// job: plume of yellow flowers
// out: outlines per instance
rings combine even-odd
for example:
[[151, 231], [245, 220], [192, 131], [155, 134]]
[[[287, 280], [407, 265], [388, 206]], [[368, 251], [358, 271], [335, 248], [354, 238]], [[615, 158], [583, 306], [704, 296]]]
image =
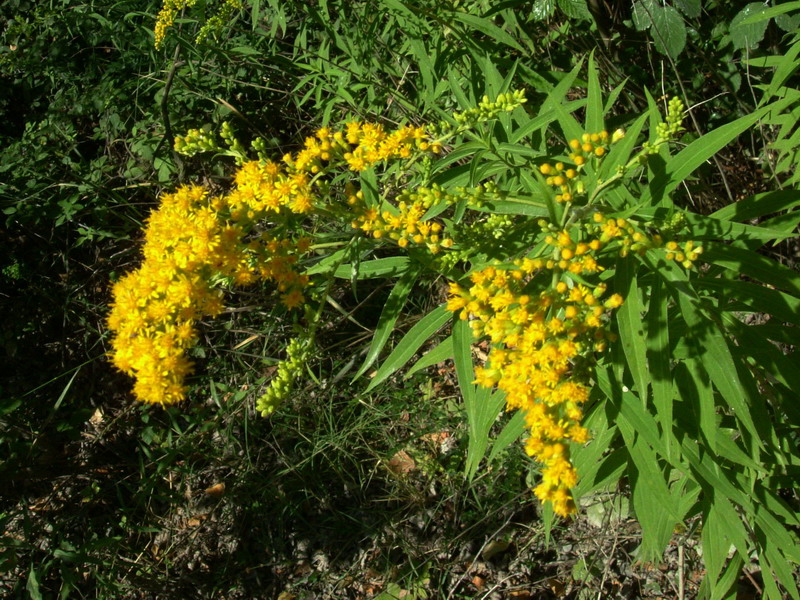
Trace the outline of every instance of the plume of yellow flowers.
[[144, 262], [138, 269], [122, 277], [112, 288], [113, 299], [107, 325], [113, 334], [111, 358], [115, 366], [136, 378], [134, 396], [147, 403], [170, 404], [183, 400], [186, 390], [183, 379], [192, 372], [192, 364], [184, 354], [197, 340], [195, 324], [202, 317], [219, 315], [223, 311], [222, 293], [211, 285], [214, 278], [224, 277], [239, 285], [247, 285], [260, 280], [272, 280], [284, 292], [283, 301], [290, 308], [303, 302], [302, 289], [307, 283], [307, 277], [296, 272], [294, 266], [298, 255], [308, 248], [308, 242], [303, 240], [297, 243], [263, 234], [249, 241], [244, 239], [250, 225], [231, 218], [226, 197], [212, 197], [204, 187], [186, 186], [162, 197], [160, 207], [149, 217], [144, 234]]
[[605, 287], [602, 283], [592, 290], [570, 278], [569, 274], [593, 273], [601, 270], [591, 254], [602, 246], [598, 241], [578, 246], [565, 231], [551, 240], [556, 247], [554, 255], [569, 256], [559, 260], [540, 258], [525, 258], [506, 265], [490, 266], [471, 274], [469, 288], [452, 282], [447, 307], [462, 319], [468, 319], [475, 338], [488, 337], [493, 345], [484, 366], [476, 368], [476, 384], [490, 388], [496, 386], [505, 393], [507, 410], [524, 410], [529, 435], [526, 445], [526, 452], [544, 465], [541, 484], [533, 490], [540, 500], [551, 502], [556, 513], [565, 516], [575, 511], [575, 504], [570, 490], [577, 483], [577, 474], [570, 460], [569, 442], [582, 443], [588, 441], [589, 433], [580, 423], [583, 416], [582, 406], [588, 397], [588, 388], [580, 381], [580, 371], [590, 364], [592, 352], [605, 349], [606, 341], [611, 335], [603, 329], [611, 311], [622, 304], [622, 297], [615, 293], [602, 302]]
[[[234, 188], [224, 196], [213, 196], [202, 186], [186, 186], [162, 196], [160, 205], [148, 219], [144, 234], [144, 261], [140, 268], [126, 275], [113, 286], [111, 310], [106, 324], [113, 335], [111, 357], [116, 367], [135, 378], [134, 396], [144, 402], [169, 405], [183, 400], [186, 393], [185, 379], [193, 370], [185, 352], [197, 341], [196, 323], [200, 318], [218, 316], [223, 310], [222, 292], [212, 285], [221, 278], [241, 287], [263, 280], [275, 283], [284, 305], [290, 309], [303, 305], [309, 278], [297, 270], [297, 260], [310, 249], [311, 239], [302, 236], [295, 240], [275, 234], [289, 215], [305, 216], [325, 207], [331, 198], [328, 185], [321, 176], [341, 171], [361, 171], [381, 161], [409, 158], [421, 152], [439, 152], [442, 146], [429, 138], [423, 127], [403, 127], [391, 132], [376, 124], [352, 122], [336, 132], [324, 127], [305, 140], [304, 147], [297, 154], [286, 154], [281, 162], [263, 161], [243, 162], [234, 175]], [[195, 138], [179, 138], [175, 143], [188, 153], [194, 149]], [[258, 224], [269, 220], [277, 223], [271, 231], [258, 232]], [[212, 139], [203, 142], [203, 150], [215, 149]], [[171, 10], [178, 10], [180, 3], [170, 2]]]
[[194, 5], [197, 0], [164, 0], [161, 8], [157, 17], [154, 32], [154, 44], [156, 49], [160, 49], [164, 42], [168, 30], [173, 26], [175, 18], [183, 9]]

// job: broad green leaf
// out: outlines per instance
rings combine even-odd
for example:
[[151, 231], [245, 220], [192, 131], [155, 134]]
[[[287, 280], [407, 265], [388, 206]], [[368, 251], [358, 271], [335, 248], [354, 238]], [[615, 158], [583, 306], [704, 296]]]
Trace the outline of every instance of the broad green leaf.
[[394, 372], [403, 367], [426, 341], [433, 335], [447, 322], [451, 319], [452, 313], [443, 305], [435, 309], [416, 323], [398, 343], [392, 352], [381, 365], [366, 390], [368, 392], [391, 376]]
[[547, 19], [553, 14], [555, 7], [555, 0], [534, 0], [533, 4], [531, 8], [531, 13], [534, 19], [540, 21]]
[[701, 12], [701, 0], [673, 0], [673, 5], [681, 12], [689, 18], [696, 18], [700, 16]]
[[651, 27], [653, 23], [652, 14], [660, 7], [655, 0], [636, 0], [633, 4], [632, 11], [633, 23], [637, 31], [643, 31]]
[[732, 20], [730, 24], [730, 36], [735, 48], [740, 49], [746, 48], [751, 49], [756, 48], [763, 38], [768, 22], [767, 20], [755, 20], [760, 13], [764, 11], [766, 5], [760, 2], [754, 2], [746, 5]]
[[685, 47], [687, 34], [685, 25], [678, 11], [670, 5], [657, 5], [650, 14], [652, 21], [650, 32], [656, 48], [660, 53], [668, 56], [675, 60]]
[[364, 362], [353, 378], [355, 380], [368, 370], [378, 357], [389, 338], [399, 315], [417, 278], [420, 268], [412, 265], [400, 278], [390, 293], [383, 308], [366, 357]]
[[574, 19], [580, 19], [588, 21], [592, 20], [591, 12], [589, 11], [585, 0], [557, 0], [557, 4], [567, 17]]

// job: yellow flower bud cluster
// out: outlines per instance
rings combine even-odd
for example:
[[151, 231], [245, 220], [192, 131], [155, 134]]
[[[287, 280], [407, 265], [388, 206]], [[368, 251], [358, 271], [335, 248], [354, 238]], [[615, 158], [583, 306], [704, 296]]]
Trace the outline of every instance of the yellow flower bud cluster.
[[553, 187], [559, 192], [555, 198], [557, 202], [574, 202], [577, 197], [584, 193], [584, 186], [578, 177], [584, 165], [591, 159], [599, 160], [607, 154], [610, 144], [614, 143], [624, 136], [624, 132], [616, 131], [612, 137], [606, 130], [595, 133], [584, 133], [580, 139], [576, 138], [569, 141], [569, 157], [573, 164], [569, 165], [559, 162], [554, 164], [546, 163], [540, 165], [539, 170], [546, 178], [546, 184]]
[[685, 106], [682, 100], [678, 97], [672, 97], [668, 103], [666, 121], [658, 124], [656, 128], [657, 137], [662, 140], [669, 140], [676, 139], [680, 133], [684, 131], [682, 124], [684, 116]]
[[593, 253], [601, 249], [604, 245], [600, 240], [594, 239], [587, 242], [573, 240], [569, 231], [561, 230], [555, 235], [546, 235], [545, 242], [554, 247], [553, 258], [546, 261], [545, 266], [549, 269], [557, 268], [577, 275], [598, 273], [604, 269], [598, 264]]
[[160, 49], [165, 39], [167, 31], [171, 28], [174, 23], [175, 18], [184, 8], [193, 6], [197, 0], [164, 0], [161, 8], [157, 17], [154, 32], [155, 36], [154, 44], [156, 49]]
[[490, 266], [471, 275], [469, 289], [452, 282], [447, 307], [463, 320], [471, 319], [470, 326], [476, 338], [487, 336], [493, 344], [485, 366], [476, 368], [476, 383], [484, 387], [496, 387], [505, 392], [507, 409], [523, 410], [530, 435], [526, 444], [528, 454], [544, 465], [541, 484], [533, 491], [542, 502], [551, 502], [555, 513], [565, 516], [576, 511], [571, 491], [577, 481], [577, 474], [570, 458], [569, 441], [584, 444], [590, 436], [580, 422], [583, 416], [582, 405], [588, 398], [589, 391], [575, 373], [577, 364], [591, 362], [593, 349], [602, 349], [610, 335], [603, 330], [610, 311], [622, 304], [622, 298], [615, 293], [602, 304], [600, 297], [605, 291], [604, 285], [592, 290], [567, 278], [552, 286], [550, 274], [543, 274], [548, 284], [536, 294], [536, 277], [546, 266], [543, 259], [524, 259], [514, 266]]
[[592, 215], [594, 223], [584, 226], [587, 231], [598, 236], [599, 242], [604, 245], [616, 241], [618, 248], [618, 255], [622, 257], [628, 256], [632, 252], [642, 256], [651, 249], [666, 248], [666, 260], [674, 260], [685, 268], [690, 269], [703, 251], [703, 247], [698, 245], [693, 241], [686, 241], [681, 248], [676, 241], [665, 241], [659, 233], [651, 235], [639, 229], [633, 221], [621, 218], [611, 218], [604, 215], [600, 212], [596, 212]]
[[[500, 114], [504, 112], [511, 112], [527, 101], [524, 90], [514, 90], [507, 93], [499, 94], [495, 100], [491, 100], [488, 95], [484, 95], [477, 107], [474, 107], [462, 112], [453, 114], [454, 119], [458, 125], [458, 130], [463, 130], [471, 128], [480, 123], [494, 119]], [[442, 123], [439, 128], [445, 133], [449, 131], [450, 127], [447, 123]]]
[[273, 413], [280, 404], [287, 398], [294, 388], [295, 382], [304, 369], [311, 352], [312, 343], [310, 337], [294, 338], [289, 343], [286, 350], [287, 358], [279, 363], [277, 370], [264, 394], [259, 398], [256, 404], [256, 408], [264, 418]]
[[174, 150], [178, 153], [190, 157], [200, 153], [215, 151], [220, 149], [219, 145], [213, 134], [204, 130], [194, 128], [187, 131], [185, 135], [175, 137], [174, 146]]
[[366, 207], [361, 190], [350, 195], [347, 202], [356, 209], [357, 215], [350, 225], [355, 229], [360, 229], [377, 239], [386, 238], [394, 240], [402, 249], [410, 245], [424, 246], [433, 254], [439, 253], [442, 248], [449, 248], [453, 246], [453, 240], [443, 234], [443, 226], [437, 222], [423, 219], [424, 215], [433, 205], [443, 201], [445, 194], [439, 187], [429, 188], [421, 187], [413, 191], [404, 191], [397, 198], [397, 206], [391, 205], [387, 202], [387, 209], [383, 210], [373, 207]]
[[693, 240], [685, 241], [682, 247], [675, 241], [667, 242], [664, 246], [666, 250], [666, 260], [670, 261], [673, 260], [687, 269], [691, 269], [703, 251], [703, 247], [698, 245]]
[[225, 0], [215, 14], [202, 26], [195, 39], [195, 43], [199, 44], [210, 37], [216, 37], [230, 20], [235, 10], [241, 10], [243, 6], [241, 0]]

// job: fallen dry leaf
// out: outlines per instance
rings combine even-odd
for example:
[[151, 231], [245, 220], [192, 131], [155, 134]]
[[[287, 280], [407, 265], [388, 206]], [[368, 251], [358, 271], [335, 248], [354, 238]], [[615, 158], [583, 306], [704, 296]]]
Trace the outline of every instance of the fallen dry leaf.
[[416, 463], [406, 451], [402, 450], [394, 455], [389, 461], [387, 465], [390, 471], [397, 475], [406, 474], [416, 469]]
[[485, 585], [485, 579], [477, 575], [473, 577], [471, 581], [474, 586], [479, 590], [483, 589]]
[[226, 488], [225, 483], [217, 483], [205, 489], [204, 492], [206, 494], [213, 497], [220, 497], [224, 492]]
[[488, 542], [481, 553], [481, 557], [486, 561], [490, 560], [492, 557], [506, 551], [510, 545], [509, 541], [499, 540]]

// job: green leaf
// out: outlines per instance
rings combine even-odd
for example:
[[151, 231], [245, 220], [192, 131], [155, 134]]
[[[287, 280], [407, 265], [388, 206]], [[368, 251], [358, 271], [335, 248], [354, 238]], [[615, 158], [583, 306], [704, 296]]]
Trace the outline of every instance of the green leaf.
[[704, 244], [703, 260], [723, 267], [783, 290], [795, 296], [800, 298], [800, 275], [793, 270], [757, 253], [730, 245], [710, 243]]
[[451, 335], [436, 346], [423, 355], [406, 373], [405, 378], [409, 378], [418, 371], [453, 358], [454, 355], [453, 340]]
[[733, 411], [736, 417], [753, 436], [757, 445], [763, 448], [760, 432], [753, 420], [749, 405], [750, 401], [740, 380], [727, 341], [714, 321], [708, 318], [685, 296], [681, 295], [679, 299], [682, 314], [687, 325], [687, 335], [694, 350], [700, 358], [714, 385], [719, 392], [723, 400]]
[[700, 16], [701, 12], [701, 0], [673, 0], [673, 5], [681, 12], [689, 18], [696, 18]]
[[358, 372], [353, 376], [353, 381], [362, 375], [377, 359], [381, 351], [387, 342], [411, 290], [416, 280], [420, 270], [418, 266], [413, 266], [404, 273], [395, 285], [388, 297], [382, 311], [365, 360]]
[[491, 451], [488, 456], [487, 461], [491, 463], [507, 448], [519, 439], [526, 430], [525, 415], [524, 411], [518, 410], [503, 428], [494, 441]]
[[727, 559], [729, 550], [734, 537], [741, 543], [745, 542], [744, 532], [738, 530], [742, 527], [741, 522], [733, 508], [725, 498], [712, 496], [713, 500], [703, 519], [702, 539], [703, 561], [706, 567], [710, 585], [715, 587]]
[[382, 364], [368, 386], [366, 390], [368, 392], [391, 376], [394, 372], [403, 367], [425, 342], [441, 328], [452, 317], [452, 313], [443, 305], [438, 307], [421, 319], [409, 330]]
[[766, 7], [764, 3], [760, 2], [753, 2], [745, 6], [732, 20], [730, 26], [730, 32], [731, 40], [735, 48], [740, 49], [746, 48], [751, 49], [756, 48], [763, 38], [769, 21], [765, 19], [757, 20], [759, 14], [763, 12]]
[[689, 376], [686, 381], [682, 382], [684, 387], [691, 386], [691, 392], [686, 399], [692, 404], [696, 406], [696, 413], [699, 417], [700, 430], [705, 437], [706, 444], [712, 452], [717, 453], [717, 438], [718, 430], [714, 395], [709, 378], [704, 366], [705, 361], [689, 358], [684, 362], [687, 368], [686, 372]]
[[615, 286], [624, 299], [622, 306], [618, 309], [616, 317], [619, 327], [620, 339], [626, 360], [634, 380], [638, 395], [642, 402], [646, 402], [650, 383], [650, 379], [647, 361], [645, 336], [642, 317], [642, 307], [640, 298], [636, 273], [637, 263], [631, 258], [620, 258], [617, 262], [615, 280]]
[[[538, 115], [524, 124], [509, 137], [510, 142], [515, 144], [532, 133], [538, 131], [542, 131], [552, 122], [556, 120], [556, 113], [551, 109], [544, 110]], [[582, 108], [586, 105], [586, 99], [581, 99], [564, 103], [563, 106], [566, 111], [573, 112]]]
[[[470, 28], [482, 32], [497, 42], [523, 52], [525, 51], [510, 34], [487, 19], [461, 12], [456, 12], [453, 16], [454, 19], [466, 25]], [[471, 35], [468, 31], [467, 35]]]
[[779, 190], [754, 195], [730, 204], [718, 210], [710, 215], [711, 218], [722, 220], [746, 221], [766, 215], [790, 209], [800, 205], [800, 190]]
[[592, 15], [588, 8], [585, 0], [557, 0], [557, 5], [567, 17], [574, 19], [579, 19], [588, 21], [592, 21]]
[[586, 120], [586, 130], [591, 133], [595, 133], [600, 132], [603, 128], [603, 102], [598, 73], [594, 58], [594, 52], [592, 51], [589, 56], [588, 67], [588, 80], [587, 97]]
[[336, 269], [335, 274], [336, 278], [351, 279], [354, 272], [357, 279], [393, 278], [402, 275], [409, 269], [410, 263], [408, 257], [402, 256], [395, 256], [360, 262], [355, 265], [351, 264], [342, 264]]
[[637, 31], [643, 31], [652, 26], [653, 22], [652, 16], [654, 11], [660, 7], [655, 0], [638, 0], [633, 5], [632, 12], [633, 23]]
[[650, 32], [654, 41], [656, 49], [662, 54], [666, 55], [675, 60], [685, 47], [687, 34], [685, 25], [680, 15], [676, 9], [668, 5], [658, 7], [652, 13], [652, 26]]
[[666, 202], [667, 195], [672, 191], [701, 165], [742, 133], [747, 130], [768, 112], [771, 107], [767, 106], [752, 113], [720, 127], [704, 135], [691, 143], [668, 161], [665, 172], [652, 180], [649, 187], [645, 189], [642, 195], [642, 201]]
[[656, 278], [652, 286], [645, 324], [647, 331], [647, 357], [653, 395], [653, 401], [661, 426], [666, 454], [666, 458], [670, 459], [672, 455], [673, 437], [673, 385], [671, 370], [671, 358], [669, 348], [668, 296], [665, 292], [663, 283], [660, 278]]
[[[725, 299], [725, 303], [720, 302], [720, 306], [727, 310], [738, 310], [744, 312], [756, 312], [765, 313], [776, 317], [782, 322], [793, 323], [800, 328], [800, 298], [785, 293], [756, 283], [735, 280], [699, 278], [695, 282], [696, 288], [710, 291], [717, 299]], [[728, 300], [733, 300], [732, 304], [728, 304]]]
[[536, 20], [540, 21], [549, 18], [553, 13], [555, 9], [555, 0], [535, 0], [531, 9], [531, 16]]
[[485, 212], [493, 214], [501, 214], [522, 215], [536, 217], [545, 217], [549, 215], [547, 203], [534, 200], [526, 200], [524, 201], [512, 199], [500, 201], [486, 201], [483, 207], [475, 209], [478, 212]]
[[454, 356], [457, 378], [464, 402], [469, 428], [469, 434], [465, 472], [468, 479], [472, 479], [476, 473], [479, 465], [484, 457], [488, 445], [490, 429], [501, 412], [504, 405], [504, 394], [498, 391], [493, 393], [489, 389], [476, 386], [473, 382], [475, 378], [471, 352], [472, 333], [468, 322], [458, 319], [453, 327], [453, 338]]
[[648, 118], [648, 114], [643, 114], [628, 128], [623, 139], [612, 145], [610, 151], [601, 164], [598, 174], [598, 179], [606, 179], [614, 174], [618, 167], [624, 166], [629, 160], [632, 152], [637, 143], [641, 131]]

